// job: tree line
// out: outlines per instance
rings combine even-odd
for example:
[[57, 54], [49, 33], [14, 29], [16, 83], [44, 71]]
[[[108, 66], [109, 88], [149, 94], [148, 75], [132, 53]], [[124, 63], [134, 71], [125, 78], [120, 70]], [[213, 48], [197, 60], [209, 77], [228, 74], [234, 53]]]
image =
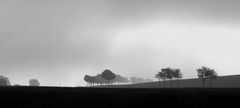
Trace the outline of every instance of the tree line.
[[135, 77], [130, 77], [130, 81], [127, 77], [124, 77], [120, 75], [113, 73], [111, 70], [108, 69], [104, 70], [101, 74], [97, 74], [96, 76], [85, 75], [84, 77], [84, 81], [90, 86], [103, 85], [111, 85], [115, 84], [119, 85], [123, 84], [132, 83], [132, 84], [137, 83], [152, 82], [154, 81], [150, 79], [146, 79]]
[[[0, 78], [0, 86], [11, 86], [10, 80], [6, 77], [1, 75]], [[40, 86], [40, 82], [36, 79], [30, 79], [29, 82], [29, 86]], [[14, 84], [16, 85], [12, 85], [15, 86], [21, 86], [18, 84]]]
[[172, 81], [173, 79], [177, 79], [178, 84], [176, 85], [179, 86], [179, 78], [180, 80], [183, 76], [181, 72], [180, 73], [181, 70], [177, 68], [178, 69], [168, 68], [170, 67], [166, 68], [160, 69], [162, 70], [158, 72], [155, 76], [155, 79], [156, 77], [159, 81], [159, 88], [160, 86], [161, 79], [164, 83], [164, 87], [165, 87], [165, 83], [166, 79], [169, 79], [170, 81], [170, 87], [172, 87]]
[[[95, 76], [86, 75], [85, 74], [84, 79], [90, 86], [101, 85], [120, 84], [132, 83], [132, 84], [136, 83], [153, 82], [153, 80], [134, 77], [130, 77], [130, 80], [126, 77], [121, 76], [114, 73], [111, 70], [107, 69], [100, 74], [98, 74]], [[157, 74], [155, 74], [155, 78], [157, 78], [159, 82], [159, 87], [161, 87], [161, 82], [163, 82], [163, 86], [165, 89], [166, 85], [165, 82], [167, 81], [165, 80], [170, 80], [170, 87], [172, 87], [173, 80], [176, 80], [178, 88], [180, 86], [180, 82], [179, 80], [184, 76], [179, 68], [172, 68], [168, 67], [166, 68], [162, 68], [161, 71], [157, 72]], [[198, 77], [201, 82], [201, 85], [204, 89], [206, 80], [209, 79], [210, 83], [210, 87], [212, 87], [213, 83], [212, 82], [217, 79], [218, 75], [216, 71], [216, 70], [209, 68], [205, 66], [201, 66], [203, 67], [196, 69]], [[4, 76], [0, 76], [0, 86], [11, 86], [10, 82], [8, 78]], [[40, 84], [38, 80], [36, 79], [30, 79], [29, 82], [29, 86], [40, 86]], [[16, 84], [15, 86], [21, 86], [17, 84]]]
[[[176, 68], [172, 68], [168, 67], [166, 68], [162, 68], [161, 71], [157, 72], [157, 74], [155, 74], [155, 79], [156, 77], [159, 81], [159, 87], [161, 87], [161, 85], [160, 85], [163, 80], [163, 86], [165, 89], [165, 82], [166, 80], [170, 80], [170, 87], [172, 87], [172, 81], [173, 79], [177, 80], [177, 86], [178, 88], [180, 84], [179, 80], [183, 77], [183, 74], [182, 74], [180, 69]], [[196, 69], [197, 73], [197, 75], [200, 81], [201, 81], [201, 85], [204, 89], [205, 86], [205, 83], [208, 78], [210, 81], [210, 87], [212, 87], [212, 84], [213, 80], [216, 80], [218, 76], [216, 71], [213, 69], [209, 68], [205, 66], [200, 67], [202, 68]]]

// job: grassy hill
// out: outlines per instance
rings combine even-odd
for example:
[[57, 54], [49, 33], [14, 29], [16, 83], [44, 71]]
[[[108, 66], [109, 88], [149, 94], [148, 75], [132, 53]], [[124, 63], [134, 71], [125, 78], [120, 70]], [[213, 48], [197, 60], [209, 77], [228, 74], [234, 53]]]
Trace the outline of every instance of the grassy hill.
[[[229, 76], [222, 76], [218, 77], [214, 82], [213, 80], [213, 88], [240, 88], [240, 75], [233, 75]], [[199, 88], [201, 87], [201, 83], [199, 79], [197, 78], [193, 79], [185, 79], [179, 80], [179, 87], [182, 88]], [[128, 85], [114, 86], [116, 87], [133, 88], [159, 88], [159, 82], [148, 82], [150, 83], [146, 83], [132, 84]], [[177, 81], [175, 80], [173, 80], [172, 85], [173, 88], [176, 88], [177, 86]], [[208, 80], [206, 80], [205, 85], [205, 87], [210, 87], [210, 81]], [[166, 87], [169, 88], [170, 86], [170, 81], [166, 81]], [[163, 80], [160, 84], [161, 88], [163, 88]]]

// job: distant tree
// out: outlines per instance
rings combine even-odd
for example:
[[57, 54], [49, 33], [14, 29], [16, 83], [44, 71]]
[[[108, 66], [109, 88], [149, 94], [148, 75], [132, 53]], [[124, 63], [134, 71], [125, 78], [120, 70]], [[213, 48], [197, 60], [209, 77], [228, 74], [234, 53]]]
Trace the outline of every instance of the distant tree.
[[0, 79], [0, 86], [7, 86], [7, 81], [4, 79]]
[[108, 82], [108, 86], [110, 81], [115, 79], [116, 76], [111, 70], [107, 69], [108, 70], [104, 70], [101, 74], [101, 77], [107, 80]]
[[116, 75], [115, 79], [113, 81], [117, 83], [117, 84], [121, 84], [127, 82], [124, 80], [128, 80], [126, 78], [121, 76], [122, 75]]
[[95, 82], [98, 84], [102, 85], [107, 83], [107, 80], [101, 77], [101, 74], [97, 74], [99, 75], [95, 76]]
[[146, 79], [143, 81], [147, 83], [148, 82], [153, 82], [153, 80], [151, 79]]
[[116, 76], [115, 78], [109, 81], [109, 84], [114, 85], [112, 84], [116, 84], [116, 86], [118, 82], [116, 78], [118, 77]]
[[0, 86], [10, 86], [11, 85], [9, 79], [8, 78], [4, 76], [0, 76]]
[[197, 69], [199, 79], [200, 79], [202, 83], [202, 87], [204, 88], [204, 86], [205, 82], [208, 77], [207, 73], [208, 73], [210, 69], [204, 66], [200, 67], [202, 68]]
[[130, 82], [133, 84], [139, 83], [143, 83], [144, 81], [144, 79], [142, 78], [134, 77], [130, 77]]
[[160, 75], [161, 73], [162, 72], [157, 72], [159, 73], [155, 74], [155, 78], [157, 78], [159, 82], [159, 89], [161, 86], [161, 79], [162, 79]]
[[40, 84], [38, 80], [36, 79], [30, 79], [29, 82], [29, 86], [40, 86]]
[[95, 82], [96, 84], [96, 80], [95, 76], [92, 76], [86, 75], [85, 74], [84, 79], [89, 85], [90, 83], [90, 86], [94, 86]]
[[[165, 87], [166, 74], [165, 69], [161, 69], [161, 71], [157, 73], [159, 78], [161, 79], [159, 80], [163, 80], [164, 84], [164, 89]], [[159, 81], [159, 83], [160, 83], [160, 82]]]
[[173, 72], [173, 77], [177, 79], [177, 87], [179, 87], [179, 78], [180, 80], [183, 76], [180, 69], [174, 69]]
[[173, 72], [174, 72], [173, 69], [172, 69], [168, 67], [169, 68], [165, 68], [163, 69], [165, 73], [167, 79], [170, 79], [170, 87], [172, 87], [172, 86]]
[[15, 86], [22, 86], [19, 84], [14, 84], [16, 85], [12, 85]]
[[123, 83], [129, 83], [130, 81], [127, 77], [123, 77], [121, 81]]
[[210, 79], [210, 88], [212, 88], [212, 82], [214, 79], [215, 81], [218, 76], [217, 73], [214, 69], [208, 69], [208, 71], [206, 73], [207, 78]]
[[89, 83], [91, 85], [88, 77], [90, 76], [86, 75], [84, 77], [84, 81], [87, 82], [87, 86]]
[[121, 82], [122, 78], [122, 76], [120, 75], [116, 75], [115, 79], [113, 79], [114, 82], [119, 83]]

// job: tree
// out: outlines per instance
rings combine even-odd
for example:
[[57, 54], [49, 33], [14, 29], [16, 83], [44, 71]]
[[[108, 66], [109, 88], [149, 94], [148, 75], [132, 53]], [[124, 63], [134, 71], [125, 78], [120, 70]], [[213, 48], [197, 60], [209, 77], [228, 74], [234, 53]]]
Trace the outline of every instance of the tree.
[[160, 73], [159, 71], [158, 73], [160, 78], [163, 80], [164, 84], [164, 88], [165, 88], [165, 84], [166, 76], [166, 70], [165, 69], [161, 69]]
[[165, 73], [166, 78], [169, 79], [170, 79], [170, 87], [172, 87], [172, 83], [173, 75], [173, 69], [172, 69], [168, 67], [169, 68], [164, 68], [163, 70]]
[[29, 82], [29, 86], [40, 86], [40, 84], [38, 80], [36, 79], [30, 79]]
[[161, 86], [161, 78], [162, 80], [161, 73], [163, 72], [159, 72], [155, 75], [155, 79], [156, 77], [159, 81], [159, 89]]
[[85, 74], [84, 79], [89, 85], [90, 83], [90, 86], [94, 86], [95, 82], [96, 84], [96, 80], [95, 76], [92, 76], [86, 75]]
[[116, 75], [115, 80], [114, 78], [114, 82], [119, 83], [121, 83], [122, 77], [121, 75]]
[[22, 86], [19, 84], [15, 84], [12, 86]]
[[204, 86], [205, 82], [208, 77], [207, 73], [208, 73], [209, 70], [210, 69], [204, 66], [200, 67], [202, 68], [197, 69], [199, 79], [200, 79], [202, 83], [202, 87], [204, 88]]
[[134, 77], [130, 77], [130, 82], [133, 84], [139, 83], [143, 83], [144, 81], [144, 79], [142, 78]]
[[0, 86], [10, 86], [11, 85], [9, 79], [8, 78], [4, 76], [0, 76]]
[[210, 80], [210, 88], [212, 88], [212, 81], [215, 80], [216, 80], [217, 76], [218, 76], [216, 71], [213, 69], [209, 69], [206, 73], [207, 78], [211, 79]]
[[99, 75], [95, 76], [95, 82], [98, 84], [103, 85], [101, 84], [106, 84], [107, 83], [107, 79], [106, 81], [105, 79], [101, 77], [101, 74], [97, 74]]
[[109, 86], [109, 82], [114, 79], [115, 79], [116, 75], [110, 70], [108, 69], [106, 70], [105, 70], [101, 73], [101, 77], [107, 80], [108, 82], [108, 84]]
[[153, 80], [151, 79], [145, 79], [144, 82], [148, 83], [149, 82], [153, 82]]
[[87, 82], [87, 86], [89, 84], [92, 85], [90, 83], [89, 76], [87, 75], [84, 76], [84, 81]]
[[180, 69], [174, 69], [173, 73], [173, 77], [177, 79], [177, 87], [179, 87], [179, 79], [183, 77], [183, 76]]
[[128, 78], [127, 77], [123, 77], [121, 82], [124, 83], [129, 83], [130, 82]]
[[116, 75], [115, 79], [112, 81], [117, 83], [120, 84], [129, 82], [128, 78], [124, 77], [120, 75]]

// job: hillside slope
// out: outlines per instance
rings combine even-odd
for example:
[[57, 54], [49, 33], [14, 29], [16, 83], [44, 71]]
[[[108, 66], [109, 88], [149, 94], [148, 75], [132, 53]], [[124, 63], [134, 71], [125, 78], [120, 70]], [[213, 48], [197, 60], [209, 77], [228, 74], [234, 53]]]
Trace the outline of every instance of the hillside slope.
[[[240, 88], [240, 75], [232, 75], [230, 76], [223, 76], [219, 77], [214, 81], [213, 82], [213, 87], [216, 88]], [[195, 78], [196, 79], [185, 79], [179, 80], [179, 87], [184, 88], [197, 88], [201, 87], [201, 83], [199, 79]], [[144, 83], [134, 84], [126, 85], [116, 86], [118, 87], [122, 87], [133, 88], [137, 87], [135, 88], [159, 88], [159, 82], [152, 82], [148, 83]], [[177, 86], [177, 81], [175, 80], [173, 80], [172, 85], [173, 88], [176, 88]], [[210, 81], [208, 80], [206, 80], [205, 85], [205, 87], [210, 87]], [[166, 81], [166, 87], [169, 88], [170, 86], [170, 81]], [[163, 85], [163, 81], [161, 81], [160, 86], [162, 88], [164, 84]]]

